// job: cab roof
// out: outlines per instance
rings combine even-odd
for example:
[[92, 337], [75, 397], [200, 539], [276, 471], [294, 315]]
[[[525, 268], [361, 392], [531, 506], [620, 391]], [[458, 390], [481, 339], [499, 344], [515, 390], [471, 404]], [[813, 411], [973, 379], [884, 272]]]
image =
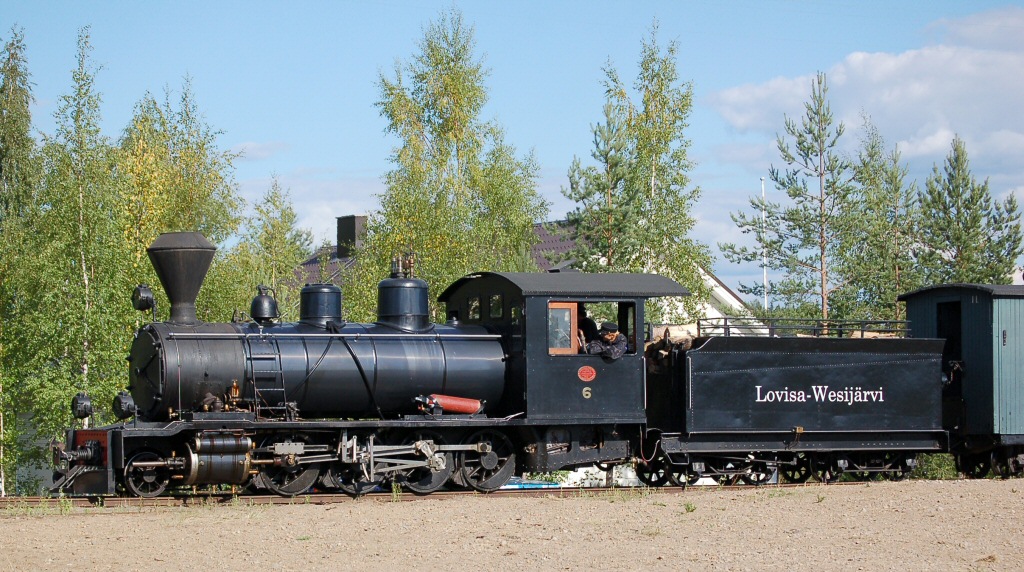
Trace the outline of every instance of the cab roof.
[[525, 296], [571, 296], [576, 297], [599, 296], [638, 298], [647, 298], [669, 296], [689, 296], [690, 292], [674, 280], [655, 274], [631, 273], [582, 273], [578, 272], [536, 273], [506, 273], [482, 272], [468, 275], [451, 284], [438, 298], [438, 302], [445, 302], [457, 291], [474, 281], [498, 281], [510, 283]]

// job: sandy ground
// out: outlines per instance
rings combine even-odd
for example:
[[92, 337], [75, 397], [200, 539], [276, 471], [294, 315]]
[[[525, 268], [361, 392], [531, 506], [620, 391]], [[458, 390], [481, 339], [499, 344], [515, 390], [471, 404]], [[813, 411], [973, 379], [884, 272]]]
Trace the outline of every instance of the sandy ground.
[[1024, 570], [1024, 479], [1006, 481], [884, 482], [846, 486], [807, 485], [803, 487], [730, 490], [699, 486], [680, 493], [653, 493], [627, 489], [606, 494], [574, 490], [546, 498], [509, 498], [478, 496], [395, 502], [385, 499], [366, 499], [334, 505], [250, 506], [243, 505], [132, 509], [76, 509], [70, 514], [38, 514], [23, 510], [0, 510], [0, 570], [359, 570], [672, 570]]

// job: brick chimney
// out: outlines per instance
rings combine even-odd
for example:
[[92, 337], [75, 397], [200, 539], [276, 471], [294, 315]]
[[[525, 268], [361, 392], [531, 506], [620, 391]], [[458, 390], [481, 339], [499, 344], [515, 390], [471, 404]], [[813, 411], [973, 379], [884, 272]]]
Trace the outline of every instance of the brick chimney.
[[367, 217], [366, 216], [346, 215], [347, 216], [337, 217], [337, 258], [341, 259], [349, 257], [354, 253], [354, 249], [362, 247]]

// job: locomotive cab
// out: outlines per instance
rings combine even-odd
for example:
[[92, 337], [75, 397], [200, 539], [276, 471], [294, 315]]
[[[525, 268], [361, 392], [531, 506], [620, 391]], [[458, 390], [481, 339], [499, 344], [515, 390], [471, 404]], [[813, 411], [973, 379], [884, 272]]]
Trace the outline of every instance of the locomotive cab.
[[[509, 351], [504, 407], [508, 413], [523, 412], [528, 420], [568, 424], [643, 424], [645, 419], [645, 398], [643, 344], [644, 302], [651, 297], [690, 295], [687, 290], [670, 279], [650, 274], [590, 274], [573, 273], [480, 273], [467, 276], [452, 284], [438, 299], [446, 305], [449, 319], [470, 323], [487, 323], [501, 333]], [[616, 359], [586, 353], [585, 345], [593, 336], [583, 324], [588, 317], [598, 322], [613, 322], [626, 340], [625, 353]]]

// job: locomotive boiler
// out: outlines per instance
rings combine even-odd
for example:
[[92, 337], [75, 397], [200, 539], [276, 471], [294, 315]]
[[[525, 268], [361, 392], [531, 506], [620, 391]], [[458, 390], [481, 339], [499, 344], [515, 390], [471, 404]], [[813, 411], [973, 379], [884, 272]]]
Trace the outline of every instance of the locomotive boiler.
[[[137, 331], [129, 356], [129, 389], [133, 405], [122, 402], [114, 407], [126, 416], [135, 412], [142, 421], [165, 421], [196, 412], [252, 411], [262, 416], [292, 418], [385, 418], [416, 411], [414, 396], [447, 395], [476, 400], [482, 409], [500, 401], [504, 386], [504, 353], [497, 336], [481, 326], [429, 324], [426, 282], [410, 276], [407, 264], [399, 260], [391, 276], [379, 283], [378, 322], [371, 324], [346, 323], [341, 316], [341, 292], [337, 286], [326, 284], [305, 285], [300, 294], [300, 320], [295, 323], [279, 323], [276, 302], [263, 288], [253, 301], [249, 320], [226, 323], [202, 323], [196, 318], [195, 300], [216, 248], [198, 233], [162, 234], [147, 251], [171, 303], [170, 321], [150, 324]], [[142, 285], [132, 298], [137, 309], [151, 309], [153, 295]]]

